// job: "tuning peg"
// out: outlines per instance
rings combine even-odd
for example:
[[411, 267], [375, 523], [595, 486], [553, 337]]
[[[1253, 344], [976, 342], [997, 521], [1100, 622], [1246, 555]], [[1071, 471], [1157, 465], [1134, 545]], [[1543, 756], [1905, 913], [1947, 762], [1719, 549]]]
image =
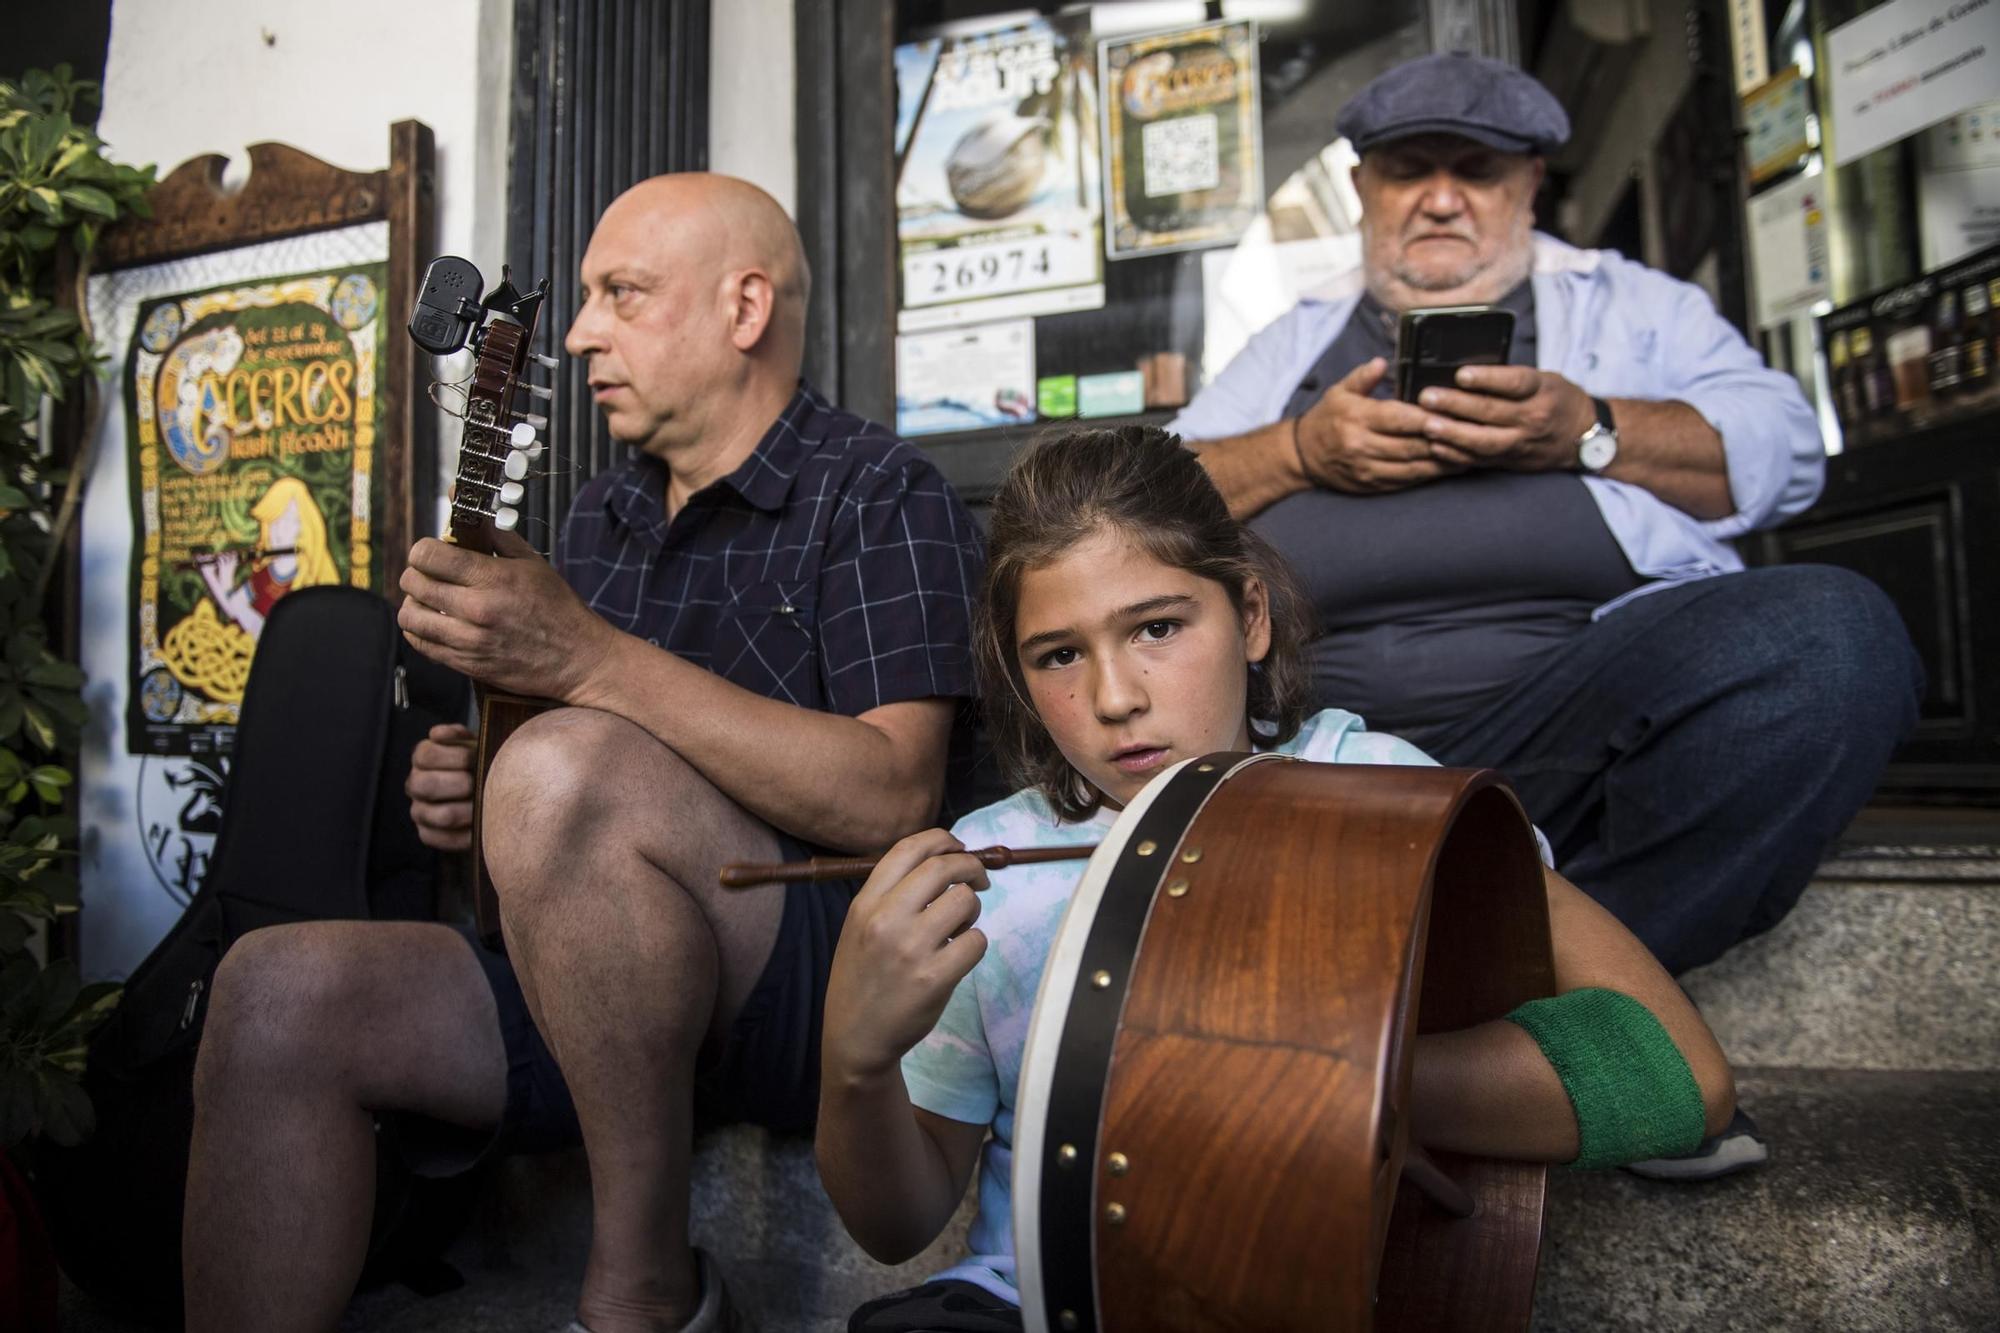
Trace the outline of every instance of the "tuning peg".
[[524, 421], [514, 425], [510, 433], [510, 442], [513, 447], [526, 450], [531, 447], [540, 448], [535, 428]]
[[524, 381], [518, 386], [524, 389], [533, 397], [542, 401], [548, 401], [553, 399], [555, 392], [554, 388]]
[[521, 501], [525, 493], [524, 487], [519, 482], [509, 481], [503, 483], [498, 490], [498, 501], [504, 505], [516, 505]]
[[516, 510], [510, 507], [502, 506], [496, 512], [494, 518], [494, 526], [501, 531], [512, 532], [517, 525], [519, 516]]
[[538, 439], [525, 448], [525, 452], [530, 461], [538, 460], [544, 451], [544, 444]]
[[548, 417], [532, 413], [523, 413], [517, 412], [513, 414], [519, 423], [525, 424], [536, 430], [545, 429], [548, 424]]
[[515, 450], [508, 454], [503, 466], [504, 475], [511, 481], [520, 481], [526, 477], [528, 459], [523, 451]]
[[559, 358], [543, 354], [530, 353], [530, 359], [544, 368], [551, 369], [557, 368], [560, 364]]

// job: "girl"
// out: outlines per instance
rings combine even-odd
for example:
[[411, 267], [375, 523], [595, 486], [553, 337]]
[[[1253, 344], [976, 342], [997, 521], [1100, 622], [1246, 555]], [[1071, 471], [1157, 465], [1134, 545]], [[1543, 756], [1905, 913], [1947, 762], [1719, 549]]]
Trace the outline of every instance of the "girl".
[[[1077, 432], [1027, 449], [995, 498], [976, 649], [987, 716], [1000, 756], [1025, 789], [958, 822], [902, 840], [882, 861], [855, 898], [832, 965], [826, 1001], [817, 1153], [823, 1180], [849, 1231], [878, 1260], [901, 1263], [931, 1243], [954, 1213], [976, 1162], [981, 1172], [971, 1257], [927, 1285], [862, 1307], [850, 1330], [1019, 1328], [1009, 1204], [1013, 1107], [1023, 1043], [1045, 959], [1082, 868], [1076, 861], [985, 871], [964, 847], [1077, 844], [1100, 839], [1125, 804], [1170, 764], [1213, 751], [1267, 749], [1322, 762], [1430, 764], [1422, 752], [1336, 708], [1307, 717], [1304, 612], [1287, 573], [1261, 541], [1234, 520], [1194, 456], [1157, 428]], [[1730, 1071], [1709, 1030], [1674, 982], [1614, 918], [1551, 870], [1545, 872], [1559, 994], [1472, 1029], [1420, 1038], [1412, 1071], [1413, 1133], [1428, 1146], [1489, 1156], [1602, 1166], [1687, 1151], [1729, 1121], [1734, 1095]]]

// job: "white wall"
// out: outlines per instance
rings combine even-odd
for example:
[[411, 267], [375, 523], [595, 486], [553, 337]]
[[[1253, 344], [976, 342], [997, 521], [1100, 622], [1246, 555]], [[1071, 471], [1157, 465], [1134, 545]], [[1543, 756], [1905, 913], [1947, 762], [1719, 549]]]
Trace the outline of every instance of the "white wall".
[[350, 0], [328, 5], [306, 0], [114, 0], [100, 133], [120, 161], [157, 163], [162, 177], [186, 159], [212, 151], [232, 155], [231, 184], [247, 176], [247, 144], [279, 140], [349, 170], [380, 170], [388, 165], [388, 125], [413, 117], [430, 125], [437, 141], [439, 242], [443, 252], [463, 254], [497, 274], [504, 236], [508, 77], [511, 59], [511, 0]]
[[710, 169], [746, 179], [766, 190], [796, 219], [797, 165], [794, 11], [792, 0], [711, 0]]
[[[437, 136], [439, 249], [471, 258], [485, 273], [496, 274], [503, 249], [512, 0], [348, 0], [332, 5], [306, 0], [114, 0], [100, 132], [121, 161], [157, 163], [163, 175], [190, 157], [214, 151], [233, 155], [231, 180], [247, 173], [246, 145], [263, 140], [283, 141], [353, 171], [387, 166], [387, 125], [409, 116], [425, 121]], [[795, 66], [792, 0], [711, 0], [710, 166], [761, 185], [790, 212], [796, 208]]]
[[[390, 123], [414, 117], [432, 128], [436, 151], [437, 253], [467, 256], [491, 281], [497, 278], [504, 251], [513, 0], [346, 0], [333, 6], [305, 0], [114, 0], [99, 132], [119, 161], [156, 164], [162, 177], [190, 158], [215, 151], [231, 156], [224, 185], [239, 186], [248, 178], [248, 144], [281, 141], [348, 170], [373, 171], [388, 167]], [[442, 529], [445, 491], [455, 471], [458, 424], [440, 415], [437, 531]], [[400, 327], [404, 313], [392, 312], [391, 329]]]

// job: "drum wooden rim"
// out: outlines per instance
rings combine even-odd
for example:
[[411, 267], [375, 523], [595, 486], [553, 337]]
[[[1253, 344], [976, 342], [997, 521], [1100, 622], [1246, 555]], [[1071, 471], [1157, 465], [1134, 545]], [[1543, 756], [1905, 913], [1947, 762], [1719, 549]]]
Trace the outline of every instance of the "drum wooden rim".
[[[1013, 1187], [1016, 1278], [1026, 1330], [1063, 1332], [1096, 1326], [1091, 1228], [1096, 1151], [1110, 1057], [1131, 972], [1125, 966], [1135, 955], [1166, 864], [1210, 797], [1232, 775], [1257, 762], [1299, 762], [1285, 755], [1225, 753], [1181, 761], [1163, 772], [1124, 810], [1091, 858], [1067, 907], [1042, 978], [1023, 1055], [1016, 1100]], [[1120, 910], [1116, 921], [1103, 920], [1107, 898]], [[1110, 978], [1101, 988], [1089, 982], [1098, 970]], [[1045, 1264], [1045, 1251], [1055, 1246], [1056, 1264]], [[1138, 849], [1150, 841], [1154, 849], [1142, 857]]]

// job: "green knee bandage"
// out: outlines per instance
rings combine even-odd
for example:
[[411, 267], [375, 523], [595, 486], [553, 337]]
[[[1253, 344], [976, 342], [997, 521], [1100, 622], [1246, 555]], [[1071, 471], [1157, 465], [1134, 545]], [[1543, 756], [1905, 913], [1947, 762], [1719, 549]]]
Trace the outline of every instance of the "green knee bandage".
[[1705, 1114], [1701, 1093], [1689, 1065], [1655, 1015], [1636, 999], [1608, 989], [1589, 988], [1524, 1003], [1505, 1017], [1529, 1033], [1554, 1068], [1572, 1102], [1578, 1125], [1580, 1152], [1570, 1166], [1587, 1169], [1691, 1153], [1704, 1138]]

